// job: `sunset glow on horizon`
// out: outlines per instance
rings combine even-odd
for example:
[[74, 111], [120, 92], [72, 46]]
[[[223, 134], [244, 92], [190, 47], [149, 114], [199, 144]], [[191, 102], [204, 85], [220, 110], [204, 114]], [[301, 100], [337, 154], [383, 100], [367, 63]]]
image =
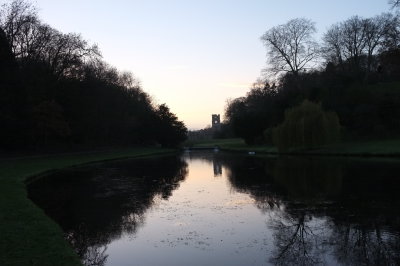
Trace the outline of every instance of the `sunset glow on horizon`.
[[122, 71], [130, 71], [141, 82], [143, 89], [159, 104], [166, 103], [175, 114], [191, 129], [201, 129], [211, 124], [211, 114], [224, 114], [224, 108], [228, 99], [244, 96], [266, 66], [266, 51], [260, 39], [267, 29], [286, 22], [293, 18], [304, 17], [314, 21], [318, 30], [316, 37], [320, 37], [330, 25], [344, 20], [352, 16], [370, 17], [386, 12], [390, 12], [390, 7], [386, 0], [321, 1], [313, 0], [305, 2], [283, 1], [264, 1], [260, 0], [248, 1], [185, 1], [181, 0], [159, 1], [80, 1], [76, 0], [66, 1], [36, 0], [35, 4], [39, 12], [39, 16], [44, 22], [63, 32], [76, 32], [89, 42], [98, 44], [104, 60]]

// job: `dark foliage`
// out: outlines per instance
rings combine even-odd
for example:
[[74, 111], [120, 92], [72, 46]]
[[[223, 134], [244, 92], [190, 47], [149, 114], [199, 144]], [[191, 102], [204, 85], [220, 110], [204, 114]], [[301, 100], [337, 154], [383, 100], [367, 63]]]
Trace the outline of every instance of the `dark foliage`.
[[17, 0], [1, 7], [0, 16], [0, 149], [54, 149], [74, 147], [87, 147], [117, 145], [135, 145], [160, 144], [164, 146], [175, 146], [186, 138], [186, 126], [164, 105], [155, 105], [130, 73], [122, 73], [102, 61], [97, 46], [88, 44], [79, 34], [64, 34], [41, 22], [37, 16], [35, 9], [28, 2]]
[[323, 110], [334, 112], [338, 115], [339, 121], [344, 130], [344, 138], [379, 138], [391, 136], [398, 136], [400, 132], [400, 80], [400, 22], [398, 15], [388, 14], [384, 14], [371, 18], [365, 19], [354, 17], [332, 26], [324, 36], [324, 48], [321, 52], [325, 61], [323, 65], [319, 70], [299, 72], [295, 74], [290, 72], [279, 77], [278, 86], [270, 85], [267, 81], [255, 83], [246, 97], [237, 98], [229, 101], [225, 111], [226, 121], [234, 131], [235, 135], [244, 139], [249, 144], [271, 141], [272, 128], [283, 122], [285, 110], [292, 108], [306, 100], [321, 104]]
[[326, 112], [322, 110], [320, 104], [316, 104], [306, 100], [300, 105], [287, 110], [286, 109], [284, 122], [273, 129], [273, 143], [277, 146], [279, 151], [286, 151], [291, 148], [306, 148], [308, 149], [335, 142], [339, 140], [340, 134], [340, 126], [338, 118], [336, 114], [331, 112]]

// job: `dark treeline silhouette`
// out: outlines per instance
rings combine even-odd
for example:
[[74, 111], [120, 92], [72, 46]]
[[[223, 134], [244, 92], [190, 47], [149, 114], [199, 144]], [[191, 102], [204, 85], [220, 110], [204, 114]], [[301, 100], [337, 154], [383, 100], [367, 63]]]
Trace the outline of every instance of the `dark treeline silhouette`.
[[226, 121], [237, 136], [243, 138], [248, 144], [270, 142], [273, 138], [273, 129], [284, 121], [286, 111], [300, 104], [306, 100], [321, 104], [322, 110], [337, 113], [342, 130], [342, 138], [379, 138], [398, 135], [400, 128], [400, 20], [399, 14], [386, 13], [370, 18], [351, 17], [347, 20], [331, 26], [323, 36], [322, 44], [314, 40], [315, 27], [313, 22], [306, 19], [294, 19], [285, 24], [271, 28], [261, 38], [268, 50], [269, 67], [265, 72], [271, 76], [256, 81], [246, 96], [230, 100], [226, 106], [225, 115]]
[[89, 44], [78, 34], [72, 33], [64, 34], [40, 21], [34, 8], [28, 1], [16, 0], [1, 7], [0, 13], [0, 145], [2, 149], [51, 148], [109, 145], [135, 145], [158, 144], [165, 146], [175, 146], [186, 138], [186, 127], [169, 109], [165, 104], [159, 105], [154, 104], [148, 94], [143, 91], [138, 81], [129, 73], [120, 72], [103, 61], [98, 46]]

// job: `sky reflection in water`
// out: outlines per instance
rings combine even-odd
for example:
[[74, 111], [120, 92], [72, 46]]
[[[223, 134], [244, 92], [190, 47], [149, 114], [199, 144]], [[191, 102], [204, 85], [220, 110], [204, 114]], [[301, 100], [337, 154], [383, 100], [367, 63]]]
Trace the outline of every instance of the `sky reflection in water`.
[[113, 162], [90, 167], [72, 168], [41, 179], [29, 185], [29, 196], [63, 227], [67, 238], [87, 265], [259, 265], [274, 264], [289, 265], [332, 264], [353, 265], [364, 264], [385, 265], [399, 262], [400, 239], [399, 196], [400, 180], [397, 175], [400, 169], [397, 161], [352, 160], [324, 158], [272, 158], [264, 159], [217, 153], [190, 153], [179, 157]]

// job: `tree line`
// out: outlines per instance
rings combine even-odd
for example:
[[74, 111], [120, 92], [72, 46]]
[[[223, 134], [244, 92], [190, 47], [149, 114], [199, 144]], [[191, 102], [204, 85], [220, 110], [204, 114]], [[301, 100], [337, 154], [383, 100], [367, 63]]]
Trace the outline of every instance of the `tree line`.
[[[341, 139], [378, 138], [397, 136], [400, 131], [400, 18], [398, 13], [384, 13], [375, 17], [365, 18], [355, 16], [333, 25], [323, 34], [322, 41], [317, 41], [314, 36], [316, 32], [315, 23], [310, 20], [302, 18], [293, 19], [284, 24], [268, 29], [261, 39], [267, 49], [268, 66], [265, 77], [258, 79], [252, 86], [246, 96], [229, 100], [225, 110], [225, 123], [236, 136], [244, 138], [248, 144], [260, 143], [292, 143], [301, 136], [303, 144], [298, 143], [298, 148], [307, 146], [303, 136], [308, 129], [308, 135], [327, 135], [321, 139], [338, 139], [338, 136], [331, 137], [327, 132], [337, 132], [339, 128]], [[309, 128], [303, 126], [307, 123], [319, 132], [309, 132]], [[398, 1], [392, 1], [393, 8], [399, 8]], [[320, 120], [309, 120], [311, 114], [317, 114], [312, 116]], [[325, 124], [333, 127], [325, 128]]]
[[187, 130], [185, 126], [170, 110], [166, 104], [155, 104], [131, 73], [119, 71], [102, 60], [100, 51], [97, 45], [90, 44], [78, 33], [63, 33], [42, 22], [37, 14], [36, 8], [30, 3], [24, 0], [16, 0], [1, 7], [0, 14], [0, 149], [39, 149], [53, 147], [88, 146], [111, 145], [152, 145], [175, 146], [186, 138]]

